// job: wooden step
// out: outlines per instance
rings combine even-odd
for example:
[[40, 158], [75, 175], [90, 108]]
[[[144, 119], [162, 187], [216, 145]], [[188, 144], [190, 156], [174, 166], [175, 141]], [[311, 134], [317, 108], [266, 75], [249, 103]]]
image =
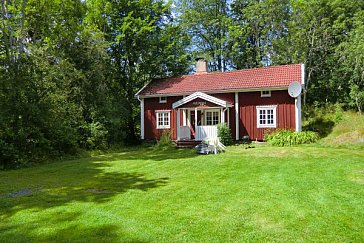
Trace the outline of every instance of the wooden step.
[[193, 148], [197, 145], [201, 143], [201, 141], [191, 140], [179, 140], [177, 141], [176, 142], [176, 147], [179, 148]]

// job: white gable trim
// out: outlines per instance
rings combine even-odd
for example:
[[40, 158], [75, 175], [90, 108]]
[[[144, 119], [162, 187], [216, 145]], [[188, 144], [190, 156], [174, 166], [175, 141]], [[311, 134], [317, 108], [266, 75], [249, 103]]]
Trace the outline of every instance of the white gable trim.
[[225, 108], [227, 107], [231, 107], [231, 104], [230, 104], [226, 101], [220, 99], [206, 94], [201, 92], [196, 92], [192, 94], [172, 104], [172, 108], [174, 109], [179, 107], [197, 98], [200, 98]]
[[144, 90], [151, 82], [150, 80], [149, 82], [148, 82], [139, 90], [138, 91], [135, 95], [137, 98], [139, 96], [140, 92]]

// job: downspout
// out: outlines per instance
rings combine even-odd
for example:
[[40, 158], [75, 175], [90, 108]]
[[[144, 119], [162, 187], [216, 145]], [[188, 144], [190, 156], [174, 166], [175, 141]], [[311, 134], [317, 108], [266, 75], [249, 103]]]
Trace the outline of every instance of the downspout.
[[224, 118], [224, 123], [227, 123], [228, 127], [229, 125], [227, 121], [227, 118], [229, 117], [225, 116], [225, 113], [228, 108], [227, 106], [224, 110], [223, 108]]

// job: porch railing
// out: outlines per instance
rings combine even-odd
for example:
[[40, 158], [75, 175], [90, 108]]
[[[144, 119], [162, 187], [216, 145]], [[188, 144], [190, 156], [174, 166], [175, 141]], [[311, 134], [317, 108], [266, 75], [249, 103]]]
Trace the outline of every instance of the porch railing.
[[217, 126], [197, 126], [196, 136], [196, 140], [204, 140], [208, 138], [217, 138]]
[[190, 136], [191, 134], [189, 126], [180, 126], [179, 129], [179, 139], [189, 139], [192, 137]]

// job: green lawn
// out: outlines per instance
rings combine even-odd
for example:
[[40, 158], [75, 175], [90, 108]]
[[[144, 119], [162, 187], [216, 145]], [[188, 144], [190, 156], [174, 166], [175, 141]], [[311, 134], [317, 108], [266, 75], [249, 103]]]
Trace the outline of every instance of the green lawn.
[[26, 169], [0, 172], [0, 242], [55, 242], [70, 241], [93, 242], [195, 242], [259, 241], [300, 242], [364, 242], [364, 150], [358, 149], [305, 146], [290, 148], [274, 148], [267, 146], [245, 149], [241, 146], [233, 146], [226, 153], [218, 155], [197, 155], [191, 150], [172, 150], [156, 152], [153, 148], [138, 148], [78, 160], [59, 162]]

